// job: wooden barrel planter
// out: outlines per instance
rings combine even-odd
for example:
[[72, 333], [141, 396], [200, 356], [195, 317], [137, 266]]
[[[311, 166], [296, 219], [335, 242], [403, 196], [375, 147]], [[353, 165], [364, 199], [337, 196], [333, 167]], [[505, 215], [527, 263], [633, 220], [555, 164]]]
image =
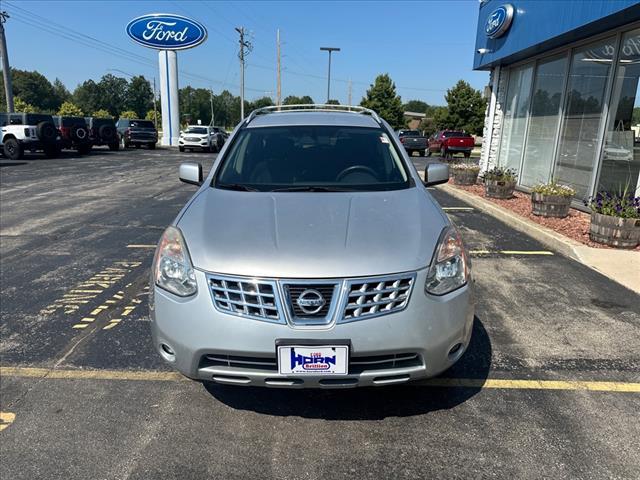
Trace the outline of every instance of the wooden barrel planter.
[[572, 197], [565, 195], [548, 195], [534, 192], [531, 194], [532, 208], [532, 213], [539, 216], [548, 217], [562, 218], [566, 217], [569, 213]]
[[590, 228], [590, 239], [596, 242], [620, 248], [634, 248], [640, 244], [640, 219], [630, 218], [621, 218], [592, 212]]
[[477, 181], [479, 171], [475, 170], [465, 169], [452, 169], [453, 182], [457, 185], [475, 185]]
[[508, 199], [512, 198], [516, 183], [512, 181], [485, 180], [485, 194], [487, 197], [501, 199]]

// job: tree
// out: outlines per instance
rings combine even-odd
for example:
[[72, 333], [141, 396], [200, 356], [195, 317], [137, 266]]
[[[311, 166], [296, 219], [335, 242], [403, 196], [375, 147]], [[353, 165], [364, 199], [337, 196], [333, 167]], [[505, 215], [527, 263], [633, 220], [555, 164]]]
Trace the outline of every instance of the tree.
[[403, 105], [403, 111], [406, 112], [426, 113], [430, 110], [430, 105], [423, 101], [419, 100], [411, 100], [404, 104]]
[[14, 110], [15, 112], [24, 113], [35, 113], [37, 109], [36, 108], [36, 107], [24, 101], [19, 97], [14, 97]]
[[253, 101], [250, 105], [250, 111], [266, 107], [273, 106], [274, 104], [271, 98], [267, 96], [265, 96]]
[[334, 99], [331, 99], [327, 101], [328, 106], [329, 105], [340, 105], [340, 102], [338, 100]]
[[395, 85], [388, 74], [378, 75], [359, 105], [374, 110], [383, 118], [395, 129], [403, 127], [404, 123], [401, 98], [396, 93]]
[[53, 83], [53, 88], [54, 94], [58, 102], [62, 105], [63, 103], [71, 100], [71, 94], [69, 91], [60, 79], [56, 78]]
[[120, 112], [126, 108], [128, 91], [128, 83], [125, 78], [117, 77], [111, 74], [108, 74], [103, 76], [97, 85], [101, 99], [101, 103], [99, 107], [108, 110], [112, 115], [116, 116]]
[[[61, 103], [58, 99], [54, 91], [52, 84], [43, 75], [36, 71], [30, 71], [15, 69], [11, 68], [11, 72], [14, 98], [15, 103], [15, 97], [19, 97], [28, 104], [33, 106], [36, 111], [49, 112], [55, 112], [59, 108]], [[6, 106], [4, 92], [4, 82], [0, 80], [1, 103]]]
[[452, 88], [447, 90], [445, 97], [447, 103], [448, 111], [445, 117], [441, 119], [444, 128], [457, 129], [461, 129], [469, 133], [477, 135], [481, 135], [483, 130], [486, 105], [486, 101], [479, 90], [472, 88], [468, 82], [461, 80]]
[[77, 106], [71, 102], [65, 101], [61, 106], [57, 113], [58, 115], [65, 116], [73, 116], [80, 117], [84, 116], [83, 111]]
[[154, 121], [155, 123], [156, 118], [156, 114], [155, 110], [152, 109], [148, 111], [147, 112], [144, 118], [147, 120]]
[[314, 104], [314, 103], [313, 99], [309, 96], [298, 97], [296, 96], [287, 96], [283, 101], [283, 105], [293, 105], [310, 104]]
[[[77, 86], [72, 95], [72, 102], [86, 112], [95, 112], [99, 110], [106, 110], [103, 106], [104, 104], [100, 89], [97, 83], [92, 80], [88, 80]], [[108, 116], [112, 116], [110, 112]]]
[[92, 116], [96, 118], [113, 118], [111, 114], [106, 110], [102, 109], [100, 109], [93, 112]]
[[131, 119], [135, 119], [139, 117], [135, 111], [128, 110], [124, 110], [126, 111], [121, 112], [119, 116], [119, 118]]
[[141, 118], [151, 107], [153, 103], [153, 91], [150, 82], [142, 76], [133, 76], [127, 88], [126, 103], [127, 108], [136, 112], [138, 117]]

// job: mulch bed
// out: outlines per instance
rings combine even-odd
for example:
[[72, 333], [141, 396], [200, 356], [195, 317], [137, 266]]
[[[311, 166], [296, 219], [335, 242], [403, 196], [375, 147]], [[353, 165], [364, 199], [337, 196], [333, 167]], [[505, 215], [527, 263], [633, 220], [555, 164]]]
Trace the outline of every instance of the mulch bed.
[[[581, 243], [594, 248], [614, 248], [609, 246], [594, 242], [589, 239], [590, 214], [571, 208], [569, 214], [566, 218], [548, 218], [531, 214], [531, 195], [526, 193], [516, 191], [512, 199], [504, 200], [485, 197], [483, 185], [478, 184], [471, 186], [454, 185], [451, 183], [450, 185], [487, 200], [515, 213], [536, 223], [546, 227]], [[640, 251], [640, 245], [633, 250]]]

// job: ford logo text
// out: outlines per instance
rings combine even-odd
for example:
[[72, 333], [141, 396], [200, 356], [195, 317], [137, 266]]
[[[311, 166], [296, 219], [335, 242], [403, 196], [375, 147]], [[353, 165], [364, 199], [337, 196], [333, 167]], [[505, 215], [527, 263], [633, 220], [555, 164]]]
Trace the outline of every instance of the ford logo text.
[[513, 19], [514, 14], [514, 10], [513, 6], [509, 4], [502, 5], [489, 14], [485, 26], [485, 33], [488, 37], [493, 39], [502, 36], [509, 28]]
[[203, 43], [207, 37], [207, 32], [205, 27], [198, 22], [182, 16], [170, 14], [150, 14], [132, 20], [127, 26], [127, 34], [136, 42], [147, 47], [164, 50], [177, 50], [191, 48]]

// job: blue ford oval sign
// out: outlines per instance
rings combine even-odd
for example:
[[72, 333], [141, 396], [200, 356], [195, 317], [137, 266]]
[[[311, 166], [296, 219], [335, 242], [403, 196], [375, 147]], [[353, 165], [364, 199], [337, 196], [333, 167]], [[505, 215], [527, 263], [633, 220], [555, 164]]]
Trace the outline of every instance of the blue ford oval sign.
[[506, 4], [499, 7], [489, 14], [485, 26], [485, 33], [488, 37], [493, 39], [502, 36], [509, 28], [513, 19], [514, 13], [514, 7], [510, 4]]
[[201, 24], [193, 20], [182, 16], [171, 14], [150, 14], [133, 19], [126, 27], [127, 33], [134, 41], [147, 47], [164, 50], [177, 50], [191, 48], [203, 43], [207, 37], [207, 32], [205, 27]]

